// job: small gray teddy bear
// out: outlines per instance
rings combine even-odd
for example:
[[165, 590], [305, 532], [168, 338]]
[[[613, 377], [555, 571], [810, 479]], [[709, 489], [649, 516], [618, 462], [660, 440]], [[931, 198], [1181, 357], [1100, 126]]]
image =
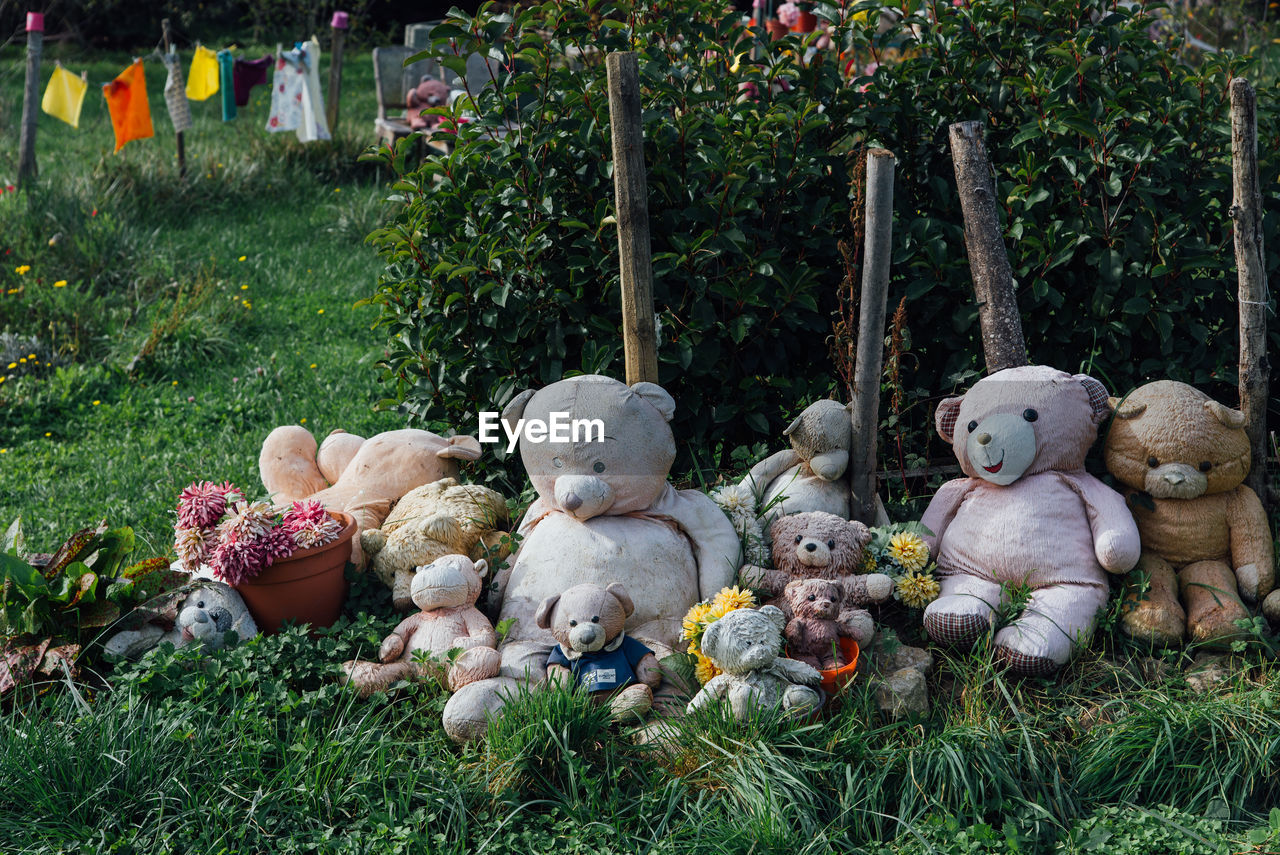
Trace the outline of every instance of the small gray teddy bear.
[[119, 659], [137, 659], [161, 643], [168, 642], [178, 647], [198, 642], [205, 650], [215, 650], [224, 647], [225, 632], [234, 629], [241, 641], [258, 635], [258, 628], [239, 593], [224, 583], [210, 580], [199, 580], [185, 597], [180, 606], [172, 629], [166, 631], [163, 626], [150, 622], [136, 629], [119, 632], [106, 641], [104, 647], [107, 655]]
[[712, 622], [702, 636], [701, 649], [723, 673], [711, 679], [688, 704], [689, 713], [719, 700], [727, 700], [734, 718], [747, 719], [759, 708], [770, 709], [780, 706], [784, 711], [802, 714], [820, 708], [823, 698], [817, 687], [821, 681], [820, 673], [808, 664], [780, 656], [786, 622], [785, 614], [775, 606], [767, 605], [759, 609], [737, 609]]

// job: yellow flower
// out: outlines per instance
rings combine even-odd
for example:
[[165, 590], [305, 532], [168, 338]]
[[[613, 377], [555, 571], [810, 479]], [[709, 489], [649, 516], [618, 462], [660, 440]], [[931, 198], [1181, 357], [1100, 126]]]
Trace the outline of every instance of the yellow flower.
[[940, 590], [940, 585], [931, 574], [907, 573], [900, 577], [896, 584], [895, 597], [909, 607], [922, 609], [938, 597]]
[[7, 367], [8, 369], [12, 369], [16, 368], [18, 363], [16, 362], [10, 362]]
[[334, 190], [335, 193], [339, 193], [341, 192], [341, 188], [337, 187], [335, 187]]
[[317, 314], [324, 314], [325, 310], [322, 308], [317, 311]]
[[711, 606], [707, 603], [698, 603], [691, 607], [684, 617], [682, 625], [683, 629], [682, 638], [688, 640], [695, 638], [701, 634], [709, 617]]
[[248, 290], [249, 286], [246, 284], [244, 284], [240, 286], [240, 290]]
[[172, 386], [176, 386], [178, 385], [178, 381], [174, 380], [171, 384]]
[[700, 684], [704, 685], [722, 672], [710, 659], [703, 655], [698, 655], [696, 659], [695, 668], [695, 675]]
[[315, 369], [317, 368], [317, 364], [315, 363], [313, 363], [309, 365], [310, 369]]
[[31, 265], [20, 265], [15, 268], [15, 272], [19, 275], [24, 275], [31, 270]]
[[8, 449], [6, 448], [0, 448], [0, 454], [4, 454], [7, 453]]
[[304, 425], [307, 421], [308, 420], [304, 417], [300, 419], [300, 423]]
[[242, 299], [241, 302], [243, 306], [247, 309], [251, 309], [252, 305], [251, 301], [247, 299]]
[[903, 532], [893, 536], [889, 542], [888, 551], [891, 557], [895, 560], [908, 572], [916, 572], [922, 570], [929, 561], [929, 551], [927, 546], [919, 535], [909, 532]]
[[743, 590], [737, 586], [722, 588], [712, 601], [712, 611], [719, 611], [719, 617], [730, 611], [742, 608], [753, 608], [756, 604], [756, 600], [750, 590]]
[[67, 286], [67, 280], [63, 279], [62, 280], [58, 280], [53, 283], [53, 287], [57, 288], [61, 288]]
[[27, 360], [24, 356], [18, 360], [19, 363], [24, 364], [28, 361]]
[[46, 437], [51, 437], [51, 432], [47, 432], [43, 435]]
[[238, 258], [238, 261], [242, 262], [246, 261], [247, 257], [247, 256], [243, 255]]
[[97, 406], [100, 404], [100, 400], [95, 400], [91, 402], [93, 406]]

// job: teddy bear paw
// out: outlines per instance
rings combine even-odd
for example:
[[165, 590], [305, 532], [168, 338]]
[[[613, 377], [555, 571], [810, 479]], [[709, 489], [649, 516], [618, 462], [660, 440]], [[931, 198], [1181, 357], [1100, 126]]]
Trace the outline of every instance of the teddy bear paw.
[[892, 578], [886, 574], [872, 573], [865, 576], [866, 592], [873, 602], [883, 602], [889, 599], [894, 591], [895, 584]]
[[995, 649], [996, 657], [1006, 665], [1010, 672], [1018, 676], [1029, 677], [1045, 676], [1056, 672], [1061, 666], [1051, 658], [1027, 653], [1002, 644], [996, 644]]
[[926, 611], [924, 618], [925, 627], [930, 639], [939, 643], [959, 647], [968, 647], [989, 630], [990, 624], [985, 616], [973, 613], [954, 613], [938, 611]]
[[1255, 603], [1259, 600], [1259, 570], [1256, 564], [1251, 564], [1242, 565], [1236, 570], [1239, 592], [1246, 602]]

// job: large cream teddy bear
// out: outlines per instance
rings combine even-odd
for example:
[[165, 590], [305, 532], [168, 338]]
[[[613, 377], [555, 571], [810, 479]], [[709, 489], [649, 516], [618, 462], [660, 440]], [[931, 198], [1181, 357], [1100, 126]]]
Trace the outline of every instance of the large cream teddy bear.
[[998, 608], [1009, 599], [1011, 585], [1031, 589], [1021, 616], [995, 634], [995, 651], [1017, 674], [1038, 675], [1055, 672], [1091, 639], [1097, 613], [1110, 593], [1107, 573], [1124, 574], [1137, 563], [1140, 551], [1138, 531], [1123, 498], [1084, 470], [1084, 459], [1110, 409], [1103, 384], [1085, 375], [1072, 375], [1046, 366], [1025, 366], [1001, 370], [981, 380], [964, 396], [943, 400], [935, 416], [940, 436], [951, 442], [965, 476], [942, 485], [921, 520], [934, 535], [926, 539], [937, 562], [942, 593], [925, 611], [924, 624], [933, 640], [967, 647], [990, 629]]
[[[740, 562], [740, 541], [731, 523], [716, 504], [699, 491], [676, 491], [666, 480], [676, 449], [669, 423], [675, 411], [674, 399], [658, 385], [642, 382], [630, 387], [606, 376], [590, 375], [561, 380], [538, 391], [522, 391], [501, 414], [510, 431], [525, 423], [519, 442], [520, 455], [538, 496], [525, 514], [518, 532], [521, 542], [510, 566], [496, 577], [501, 602], [500, 621], [514, 621], [503, 643], [502, 677], [470, 685], [452, 697], [443, 713], [445, 730], [456, 739], [470, 739], [483, 732], [487, 718], [498, 711], [520, 680], [541, 683], [555, 637], [535, 621], [538, 607], [544, 601], [577, 585], [621, 583], [636, 607], [626, 621], [626, 631], [655, 651], [660, 659], [679, 646], [682, 618], [693, 604], [734, 583]], [[603, 437], [582, 430], [577, 441], [552, 441], [532, 426], [551, 423], [552, 414], [563, 420], [601, 420]]]
[[1273, 544], [1266, 514], [1258, 497], [1243, 481], [1250, 469], [1251, 455], [1242, 414], [1215, 401], [1190, 385], [1168, 380], [1146, 384], [1114, 404], [1119, 407], [1104, 446], [1108, 470], [1129, 488], [1129, 504], [1142, 537], [1142, 556], [1138, 566], [1149, 585], [1145, 591], [1132, 585], [1126, 597], [1121, 626], [1129, 636], [1161, 646], [1178, 644], [1185, 634], [1194, 642], [1225, 641], [1241, 633], [1234, 621], [1250, 616], [1243, 601], [1259, 605], [1274, 587]]
[[351, 514], [357, 525], [357, 533], [352, 539], [352, 562], [362, 570], [366, 562], [358, 533], [379, 528], [397, 500], [414, 488], [458, 474], [458, 460], [477, 460], [481, 453], [479, 442], [471, 436], [442, 437], [424, 430], [404, 429], [380, 433], [367, 440], [340, 430], [332, 432], [318, 448], [314, 437], [302, 426], [292, 425], [276, 427], [264, 441], [259, 458], [260, 475], [264, 486], [278, 507], [305, 498], [320, 500], [326, 509]]

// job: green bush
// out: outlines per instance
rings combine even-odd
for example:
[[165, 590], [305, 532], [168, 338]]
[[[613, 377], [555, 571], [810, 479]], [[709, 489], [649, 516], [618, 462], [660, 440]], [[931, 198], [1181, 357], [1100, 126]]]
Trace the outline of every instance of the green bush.
[[[883, 144], [898, 155], [891, 306], [905, 297], [914, 358], [903, 370], [903, 385], [937, 394], [971, 378], [980, 367], [981, 347], [947, 137], [950, 122], [983, 120], [1031, 359], [1095, 373], [1119, 392], [1159, 375], [1210, 386], [1232, 376], [1235, 347], [1230, 198], [1226, 81], [1250, 69], [1248, 58], [1212, 55], [1193, 68], [1149, 36], [1145, 10], [1115, 10], [1109, 0], [1002, 0], [959, 7], [908, 2], [905, 17], [877, 37], [877, 9], [839, 29], [856, 74], [847, 82], [833, 53], [802, 64], [795, 39], [762, 45], [716, 2], [550, 2], [505, 15], [484, 6], [475, 18], [457, 13], [436, 31], [432, 55], [461, 69], [461, 55], [476, 51], [515, 62], [493, 62], [494, 85], [473, 94], [479, 121], [462, 127], [455, 149], [405, 171], [409, 146], [380, 157], [399, 169], [394, 222], [370, 236], [388, 264], [374, 296], [391, 341], [384, 378], [394, 384], [390, 399], [418, 419], [467, 427], [474, 411], [502, 405], [520, 388], [545, 384], [577, 370], [621, 374], [620, 319], [604, 53], [631, 48], [640, 57], [662, 381], [679, 401], [676, 434], [715, 466], [733, 446], [776, 437], [786, 416], [848, 375], [846, 340], [829, 347], [840, 282], [848, 271], [838, 246], [860, 230], [850, 219], [853, 162], [862, 145]], [[1259, 108], [1262, 185], [1280, 178], [1280, 129], [1273, 98], [1263, 90]], [[1280, 200], [1271, 198], [1264, 226], [1274, 247]], [[493, 129], [516, 118], [521, 132], [502, 137]], [[763, 100], [740, 97], [739, 83], [753, 83]], [[918, 407], [906, 416], [919, 431], [928, 415]], [[790, 88], [767, 94], [783, 78]]]

